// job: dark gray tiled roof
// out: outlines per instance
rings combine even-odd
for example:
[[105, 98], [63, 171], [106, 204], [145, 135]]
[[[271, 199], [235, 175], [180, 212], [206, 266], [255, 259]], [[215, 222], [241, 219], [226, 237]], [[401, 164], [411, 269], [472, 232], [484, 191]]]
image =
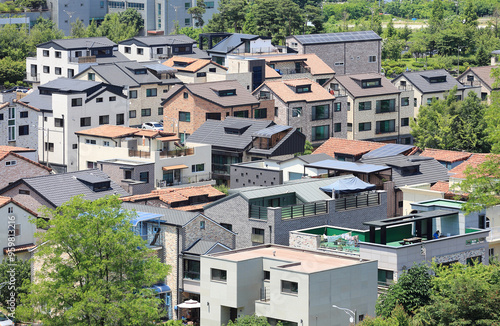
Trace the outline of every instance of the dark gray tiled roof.
[[249, 40], [257, 38], [260, 36], [256, 35], [248, 34], [235, 33], [230, 36], [224, 39], [215, 45], [212, 49], [206, 51], [209, 53], [215, 52], [218, 53], [225, 54], [229, 53], [236, 47], [242, 44], [244, 40]]
[[[210, 144], [215, 147], [243, 150], [252, 142], [252, 134], [257, 131], [265, 128], [273, 124], [273, 122], [268, 120], [256, 120], [243, 118], [227, 117], [224, 121], [214, 120], [208, 120], [201, 126], [189, 137], [188, 141], [195, 143]], [[237, 124], [250, 125], [243, 134], [239, 135], [231, 134], [227, 134], [224, 128], [231, 125], [231, 129], [237, 127]]]
[[211, 58], [209, 54], [208, 54], [206, 50], [202, 50], [196, 47], [193, 47], [192, 50], [193, 53], [189, 54], [176, 54], [176, 56], [186, 57], [193, 58], [202, 59], [206, 59], [210, 60]]
[[[92, 169], [68, 173], [56, 174], [20, 179], [26, 184], [33, 189], [39, 194], [57, 207], [69, 200], [74, 196], [79, 195], [83, 195], [83, 198], [87, 200], [95, 200], [105, 196], [117, 194], [123, 196], [129, 196], [129, 194], [113, 181], [103, 172], [97, 169]], [[103, 178], [110, 180], [111, 189], [108, 190], [95, 192], [78, 179], [80, 177], [98, 177], [101, 181]]]
[[[121, 62], [109, 64], [96, 65], [88, 68], [93, 70], [109, 84], [122, 86], [137, 87], [144, 84], [158, 84], [162, 82], [143, 65], [133, 61], [126, 62]], [[134, 70], [146, 70], [147, 74], [135, 74]], [[78, 75], [87, 73], [84, 71]]]
[[[458, 91], [466, 88], [461, 84], [443, 68], [438, 70], [419, 71], [411, 72], [405, 72], [400, 76], [403, 76], [415, 87], [422, 93], [432, 93], [448, 91], [457, 85]], [[425, 78], [438, 77], [441, 76], [446, 76], [446, 82], [435, 83], [431, 83]], [[400, 78], [401, 77], [396, 77], [393, 81], [393, 83]]]
[[87, 80], [79, 80], [67, 78], [58, 78], [48, 82], [39, 86], [39, 87], [43, 88], [47, 88], [63, 92], [84, 92], [89, 89], [97, 86], [101, 84], [100, 82], [91, 81]]
[[379, 35], [372, 31], [359, 31], [357, 32], [348, 32], [332, 33], [316, 34], [298, 35], [294, 35], [298, 42], [305, 45], [306, 44], [334, 43], [355, 42], [364, 41], [379, 40], [383, 40]]
[[326, 154], [322, 153], [318, 154], [312, 154], [308, 155], [298, 156], [298, 158], [309, 164], [310, 164], [326, 160], [333, 160], [334, 158]]
[[122, 62], [131, 61], [121, 53], [117, 51], [113, 51], [113, 55], [111, 56], [100, 57], [96, 57], [96, 61], [98, 64], [102, 64], [118, 62]]
[[161, 46], [179, 44], [193, 44], [197, 42], [182, 33], [177, 35], [172, 35], [150, 36], [142, 36], [136, 37], [120, 42], [119, 44], [129, 45], [130, 44], [136, 44], [140, 46]]
[[406, 151], [413, 148], [414, 147], [413, 145], [395, 144], [388, 144], [373, 150], [363, 155], [363, 158], [377, 158], [381, 157], [392, 156], [404, 153]]
[[224, 249], [228, 250], [230, 249], [223, 245], [219, 242], [215, 241], [201, 240], [199, 240], [196, 242], [184, 251], [182, 252], [186, 254], [200, 255], [203, 255], [208, 254], [211, 250], [213, 248], [218, 245], [224, 248]]
[[189, 222], [192, 219], [200, 213], [193, 212], [187, 212], [174, 209], [168, 208], [157, 207], [149, 205], [144, 205], [125, 202], [122, 204], [122, 208], [130, 210], [135, 210], [139, 212], [143, 212], [150, 213], [159, 214], [163, 216], [160, 220], [164, 221], [165, 223], [173, 225], [182, 226]]
[[[361, 74], [351, 75], [337, 76], [333, 77], [354, 97], [359, 97], [378, 96], [392, 94], [396, 94], [401, 92], [385, 77], [374, 73], [368, 74]], [[376, 87], [362, 88], [362, 80], [372, 80], [374, 79], [380, 79], [381, 87]]]
[[51, 41], [37, 45], [37, 47], [43, 48], [47, 48], [51, 47], [68, 50], [79, 49], [87, 49], [107, 47], [112, 47], [118, 45], [113, 42], [106, 37], [91, 37], [89, 38], [62, 39], [60, 39]]
[[[424, 183], [435, 183], [438, 181], [448, 181], [448, 170], [436, 160], [432, 158], [417, 156], [409, 156], [398, 155], [396, 156], [368, 159], [361, 159], [360, 162], [365, 163], [392, 166], [393, 178], [396, 187], [401, 187], [407, 185], [412, 185]], [[420, 166], [419, 173], [412, 175], [404, 175], [400, 172], [402, 167], [418, 165]]]
[[39, 94], [39, 90], [37, 89], [20, 100], [22, 102], [39, 109], [45, 111], [52, 111], [52, 99], [51, 95], [41, 95]]
[[278, 125], [274, 125], [258, 131], [253, 134], [252, 136], [259, 137], [271, 138], [273, 135], [286, 130], [289, 129], [293, 128], [289, 126]]

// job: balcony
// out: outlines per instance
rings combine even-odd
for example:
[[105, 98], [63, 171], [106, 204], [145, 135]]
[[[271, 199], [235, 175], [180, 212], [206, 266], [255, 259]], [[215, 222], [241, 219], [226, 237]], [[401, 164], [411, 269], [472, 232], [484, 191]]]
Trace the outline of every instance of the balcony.
[[26, 74], [25, 81], [32, 82], [40, 82], [40, 73], [36, 73], [26, 72]]
[[200, 272], [194, 271], [185, 271], [183, 275], [183, 278], [186, 279], [199, 281], [200, 279]]
[[189, 184], [208, 181], [212, 180], [212, 176], [211, 172], [206, 174], [198, 174], [188, 177], [180, 177], [179, 179], [170, 181], [164, 180], [159, 180], [161, 179], [156, 180], [156, 187], [162, 188], [179, 185], [184, 184]]
[[148, 158], [148, 160], [151, 156], [151, 153], [149, 151], [133, 150], [129, 150], [129, 157], [135, 157], [144, 158]]
[[163, 246], [163, 235], [160, 231], [156, 232], [149, 231], [147, 232], [149, 233], [140, 235], [141, 238], [147, 242], [147, 247], [153, 249], [161, 249]]
[[169, 150], [161, 151], [160, 154], [160, 158], [173, 157], [185, 156], [194, 155], [194, 148], [185, 147], [180, 149], [168, 151]]
[[96, 61], [96, 56], [82, 56], [80, 57], [71, 57], [69, 61], [73, 63], [83, 64], [84, 63], [95, 63]]
[[359, 208], [363, 208], [372, 206], [376, 206], [380, 205], [380, 193], [376, 192], [377, 193], [369, 193], [353, 196], [339, 198], [335, 199], [335, 210], [338, 211], [353, 209]]
[[412, 85], [400, 85], [399, 87], [398, 85], [398, 90], [405, 91], [412, 91], [414, 90]]
[[[327, 214], [328, 212], [328, 206], [326, 201], [320, 201], [316, 202], [282, 207], [270, 207], [281, 211], [281, 216], [282, 220], [285, 220], [304, 217]], [[267, 220], [267, 212], [269, 207], [260, 206], [256, 205], [250, 205], [249, 213], [249, 217], [252, 218], [264, 220]]]
[[339, 97], [348, 96], [347, 91], [343, 90], [336, 90], [330, 89], [329, 92], [336, 97]]
[[307, 74], [311, 72], [310, 67], [302, 67], [298, 69], [297, 68], [293, 69], [276, 69], [277, 72], [281, 74], [279, 75], [284, 75], [303, 74]]

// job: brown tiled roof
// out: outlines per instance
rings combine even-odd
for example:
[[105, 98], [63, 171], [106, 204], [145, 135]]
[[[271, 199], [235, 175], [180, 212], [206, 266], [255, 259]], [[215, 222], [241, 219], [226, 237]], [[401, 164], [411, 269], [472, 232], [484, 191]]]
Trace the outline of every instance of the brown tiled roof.
[[94, 128], [79, 131], [74, 133], [81, 135], [110, 138], [119, 138], [131, 136], [144, 136], [150, 138], [154, 138], [158, 136], [169, 136], [173, 134], [160, 131], [143, 129], [112, 125], [101, 125], [101, 126]]
[[208, 205], [210, 203], [203, 203], [201, 204], [191, 205], [187, 206], [177, 207], [175, 209], [183, 211], [198, 211], [202, 210], [204, 206]]
[[29, 159], [25, 157], [14, 152], [4, 151], [0, 150], [0, 161], [4, 159], [9, 155], [11, 155], [15, 157], [26, 161], [37, 166], [47, 170], [47, 171], [51, 172], [52, 170], [52, 169], [35, 161]]
[[439, 161], [447, 162], [451, 163], [465, 160], [471, 156], [473, 154], [466, 152], [454, 151], [448, 150], [444, 150], [427, 148], [419, 155], [422, 156], [427, 157], [431, 157]]
[[462, 74], [462, 76], [467, 74], [469, 72], [467, 71], [472, 71], [479, 78], [491, 89], [497, 89], [499, 88], [494, 88], [493, 85], [495, 81], [495, 79], [490, 76], [492, 68], [497, 68], [497, 66], [484, 66], [482, 67], [472, 67], [470, 68]]
[[449, 171], [450, 177], [455, 178], [463, 179], [466, 177], [465, 172], [466, 168], [469, 166], [473, 167], [471, 168], [475, 168], [479, 165], [487, 160], [489, 155], [492, 155], [490, 154], [473, 154], [469, 157], [470, 158], [459, 165]]
[[[341, 76], [335, 76], [335, 79], [354, 97], [363, 97], [385, 95], [390, 94], [401, 93], [387, 78], [378, 74], [370, 73], [368, 74], [347, 75]], [[381, 79], [381, 87], [377, 87], [363, 88], [361, 86], [357, 81], [361, 82], [363, 80], [373, 79], [377, 79]]]
[[124, 197], [121, 198], [122, 201], [130, 202], [134, 202], [141, 201], [149, 199], [158, 199], [168, 204], [171, 204], [176, 202], [187, 201], [190, 197], [204, 195], [208, 195], [209, 199], [212, 197], [224, 196], [224, 194], [210, 185], [204, 185], [202, 186], [198, 186], [179, 188], [167, 188], [155, 190], [148, 194], [144, 194]]
[[[290, 55], [286, 54], [269, 56], [261, 57], [266, 60], [266, 63], [282, 62], [293, 61], [298, 61], [300, 60], [305, 62], [306, 66], [310, 68], [311, 75], [330, 74], [335, 74], [334, 70], [330, 67], [322, 60], [315, 54], [296, 54]], [[267, 77], [267, 69], [266, 71], [266, 79]]]
[[[205, 59], [192, 58], [177, 56], [175, 56], [162, 63], [164, 65], [175, 68], [179, 71], [196, 72], [211, 63], [217, 66], [222, 69], [227, 70], [227, 68], [220, 65], [213, 61]], [[182, 62], [188, 65], [185, 67], [176, 66], [173, 62]]]
[[14, 99], [13, 102], [16, 103], [17, 103], [27, 108], [40, 112], [40, 109], [32, 106], [20, 100]]
[[37, 151], [34, 149], [27, 148], [21, 147], [10, 146], [4, 145], [0, 145], [0, 151], [5, 152], [3, 151], [12, 152], [28, 152]]
[[2, 109], [8, 106], [9, 104], [9, 102], [5, 102], [5, 103], [0, 104], [0, 109]]
[[448, 193], [449, 191], [449, 182], [442, 181], [438, 181], [432, 186], [431, 186], [430, 190], [435, 191], [443, 192], [444, 193]]
[[267, 65], [265, 65], [265, 76], [266, 80], [268, 79], [277, 78], [281, 78], [281, 76], [276, 70], [272, 68]]
[[11, 202], [12, 198], [10, 197], [0, 196], [0, 207], [2, 207], [8, 203]]
[[14, 200], [13, 198], [4, 196], [0, 196], [0, 207], [2, 207], [9, 203], [13, 203], [27, 212], [30, 213], [33, 217], [37, 217], [39, 215], [27, 207], [26, 207], [20, 203]]
[[[267, 85], [272, 92], [284, 102], [288, 102], [303, 101], [310, 102], [330, 100], [334, 100], [336, 98], [331, 94], [319, 84], [307, 78], [302, 79], [276, 80], [266, 81], [258, 88], [254, 92], [254, 94], [259, 91], [263, 85]], [[294, 92], [293, 87], [299, 85], [305, 85], [310, 83], [311, 87], [311, 92], [299, 93]]]
[[323, 153], [335, 158], [335, 153], [355, 156], [359, 156], [386, 145], [386, 143], [375, 142], [355, 140], [350, 140], [338, 138], [330, 138], [321, 145], [321, 146], [314, 151], [314, 154], [318, 154]]

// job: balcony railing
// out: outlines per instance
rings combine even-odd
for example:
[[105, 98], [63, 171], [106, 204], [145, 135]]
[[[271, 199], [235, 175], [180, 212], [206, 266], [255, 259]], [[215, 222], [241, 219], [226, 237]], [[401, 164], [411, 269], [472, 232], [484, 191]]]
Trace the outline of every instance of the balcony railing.
[[37, 73], [26, 72], [26, 76], [25, 80], [27, 81], [38, 82], [40, 81], [40, 75], [41, 74]]
[[298, 69], [277, 69], [277, 73], [278, 71], [281, 75], [300, 74], [310, 73], [310, 68], [308, 67], [302, 67]]
[[148, 151], [133, 150], [129, 150], [129, 157], [149, 158], [151, 157], [151, 153]]
[[80, 57], [71, 57], [69, 61], [71, 62], [80, 64], [85, 63], [95, 63], [96, 61], [96, 56], [82, 56]]
[[398, 85], [398, 90], [405, 91], [411, 91], [413, 90], [413, 86], [412, 85], [408, 85], [404, 86], [405, 85], [400, 85], [399, 87]]
[[254, 218], [263, 220], [267, 220], [267, 207], [254, 205], [250, 205], [250, 210], [249, 214], [250, 218]]
[[330, 89], [329, 92], [336, 97], [347, 96], [347, 92], [344, 90], [336, 90]]
[[161, 232], [149, 232], [146, 234], [140, 235], [142, 239], [146, 241], [148, 247], [159, 247], [163, 246], [163, 236]]
[[266, 287], [260, 289], [260, 301], [262, 301], [266, 302], [270, 301], [270, 289]]
[[360, 208], [372, 206], [376, 206], [380, 205], [380, 193], [369, 193], [361, 195], [345, 197], [341, 198], [335, 199], [335, 207], [336, 211]]
[[379, 107], [381, 106], [376, 107], [376, 112], [377, 114], [390, 113], [396, 112], [398, 111], [398, 107], [396, 104], [395, 106], [389, 107], [383, 107], [385, 108]]
[[281, 208], [282, 214], [282, 219], [291, 219], [301, 217], [312, 216], [317, 215], [326, 214], [328, 210], [327, 203], [326, 201], [321, 201], [317, 202], [284, 207]]
[[161, 151], [160, 153], [160, 157], [164, 158], [165, 157], [176, 157], [183, 156], [194, 155], [194, 148], [184, 148], [175, 150], [167, 151]]
[[187, 177], [181, 177], [175, 180], [170, 181], [166, 180], [156, 180], [156, 186], [161, 188], [163, 187], [167, 187], [179, 185], [184, 184], [190, 184], [200, 182], [208, 181], [212, 179], [212, 175], [211, 173], [208, 173], [204, 174], [197, 174]]

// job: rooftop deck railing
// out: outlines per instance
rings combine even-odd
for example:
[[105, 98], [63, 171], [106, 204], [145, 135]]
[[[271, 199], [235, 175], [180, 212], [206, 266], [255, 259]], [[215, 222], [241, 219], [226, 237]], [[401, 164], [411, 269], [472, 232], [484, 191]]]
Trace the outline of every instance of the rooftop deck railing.
[[335, 207], [336, 211], [368, 207], [371, 206], [376, 206], [380, 205], [380, 195], [379, 191], [374, 193], [368, 193], [360, 195], [344, 197], [335, 199]]

